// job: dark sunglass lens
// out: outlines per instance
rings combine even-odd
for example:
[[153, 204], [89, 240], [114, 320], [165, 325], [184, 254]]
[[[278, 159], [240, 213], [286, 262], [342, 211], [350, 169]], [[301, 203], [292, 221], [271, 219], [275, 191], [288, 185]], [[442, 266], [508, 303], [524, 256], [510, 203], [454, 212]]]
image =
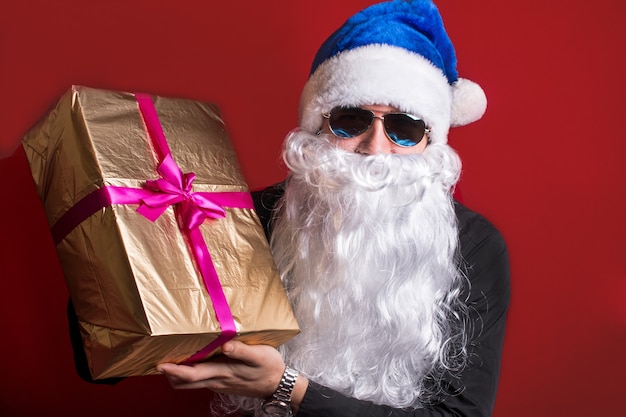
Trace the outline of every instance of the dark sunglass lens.
[[400, 146], [409, 147], [417, 145], [423, 138], [425, 131], [425, 124], [423, 120], [404, 114], [392, 114], [394, 113], [385, 115], [384, 123], [386, 132], [392, 141]]
[[329, 126], [334, 135], [344, 138], [349, 138], [357, 136], [365, 132], [369, 127], [373, 119], [373, 115], [367, 110], [356, 108], [337, 108], [331, 111], [329, 119]]

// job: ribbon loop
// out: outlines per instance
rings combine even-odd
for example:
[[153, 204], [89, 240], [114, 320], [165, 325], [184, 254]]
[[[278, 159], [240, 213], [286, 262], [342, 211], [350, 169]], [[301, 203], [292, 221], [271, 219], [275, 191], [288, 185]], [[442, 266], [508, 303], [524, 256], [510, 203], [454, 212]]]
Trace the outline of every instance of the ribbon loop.
[[199, 227], [207, 218], [215, 219], [225, 217], [226, 213], [222, 206], [210, 195], [212, 193], [192, 192], [192, 184], [195, 177], [195, 173], [186, 173], [180, 177], [183, 181], [175, 183], [170, 182], [167, 178], [162, 178], [146, 181], [145, 186], [152, 192], [141, 199], [141, 204], [137, 211], [142, 215], [152, 221], [154, 221], [170, 206], [175, 206], [180, 205], [179, 212], [182, 227], [189, 230]]

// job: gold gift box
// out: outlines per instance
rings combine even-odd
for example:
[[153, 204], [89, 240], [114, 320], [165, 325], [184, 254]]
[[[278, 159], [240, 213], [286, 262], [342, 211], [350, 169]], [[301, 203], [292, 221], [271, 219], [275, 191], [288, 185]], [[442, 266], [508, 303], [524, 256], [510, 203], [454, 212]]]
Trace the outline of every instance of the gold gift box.
[[[153, 222], [140, 215], [134, 204], [113, 204], [99, 209], [65, 235], [56, 247], [69, 291], [77, 316], [90, 371], [94, 379], [154, 374], [156, 364], [164, 362], [182, 363], [220, 336], [221, 329], [194, 255], [171, 206]], [[37, 190], [51, 228], [82, 199], [102, 187], [142, 188], [147, 180], [159, 178], [156, 168], [159, 159], [149, 138], [134, 94], [74, 86], [60, 100], [54, 109], [24, 136], [23, 144]], [[246, 343], [278, 346], [296, 335], [299, 331], [256, 213], [251, 208], [225, 208], [226, 217], [205, 220], [199, 228], [218, 276], [236, 327], [236, 339]], [[216, 106], [192, 100], [154, 96], [153, 101], [173, 158], [184, 173], [194, 172], [193, 192], [249, 192]]]

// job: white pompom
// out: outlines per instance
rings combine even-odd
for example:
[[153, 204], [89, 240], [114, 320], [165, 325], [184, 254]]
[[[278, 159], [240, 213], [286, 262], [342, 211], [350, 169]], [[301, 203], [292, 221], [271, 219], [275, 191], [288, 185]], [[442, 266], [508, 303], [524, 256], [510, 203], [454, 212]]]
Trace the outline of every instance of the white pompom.
[[476, 83], [467, 79], [460, 78], [452, 86], [452, 101], [451, 126], [463, 126], [478, 120], [482, 117], [486, 110], [487, 100], [483, 89]]

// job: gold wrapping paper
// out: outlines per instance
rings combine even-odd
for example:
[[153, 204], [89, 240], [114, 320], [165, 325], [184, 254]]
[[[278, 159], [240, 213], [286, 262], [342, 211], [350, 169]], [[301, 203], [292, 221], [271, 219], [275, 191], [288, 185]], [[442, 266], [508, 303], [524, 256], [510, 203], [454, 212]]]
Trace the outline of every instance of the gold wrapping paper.
[[[220, 328], [212, 304], [185, 238], [179, 229], [171, 206], [153, 223], [136, 212], [137, 205], [115, 205], [99, 210], [70, 232], [56, 247], [76, 314], [93, 379], [154, 374], [156, 364], [164, 362], [182, 362], [217, 338]], [[140, 188], [145, 181], [159, 177], [156, 168], [157, 160], [133, 94], [74, 86], [48, 115], [24, 136], [23, 143], [35, 184], [50, 226], [82, 198], [102, 186], [119, 186]], [[226, 208], [226, 218], [205, 221], [200, 227], [237, 326], [237, 339], [251, 344], [262, 343], [278, 346], [297, 334], [299, 330], [278, 275], [261, 226], [253, 209]], [[196, 173], [193, 192], [249, 191], [215, 105], [184, 99], [154, 97], [155, 106], [174, 159], [183, 171]]]

